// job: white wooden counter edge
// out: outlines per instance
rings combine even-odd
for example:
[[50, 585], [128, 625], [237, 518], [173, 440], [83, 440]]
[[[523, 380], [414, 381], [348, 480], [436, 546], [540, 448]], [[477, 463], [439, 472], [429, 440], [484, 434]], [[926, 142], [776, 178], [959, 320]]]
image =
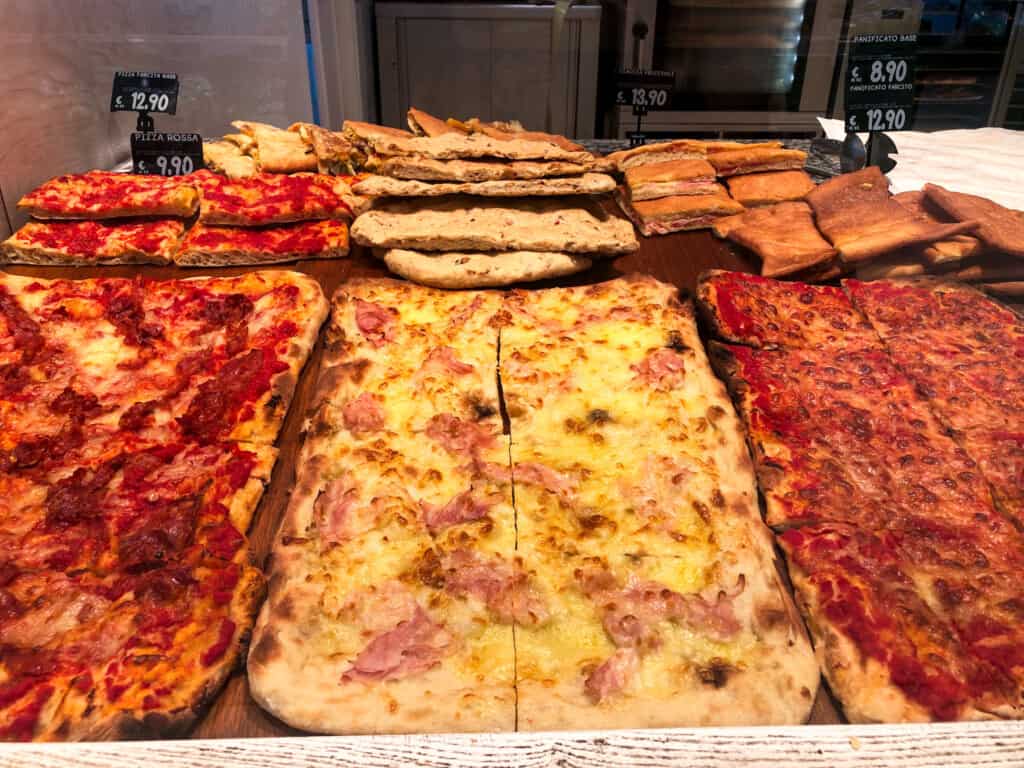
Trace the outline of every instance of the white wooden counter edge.
[[267, 738], [66, 744], [0, 744], [0, 765], [4, 768], [152, 768], [157, 765], [181, 768], [306, 766], [369, 768], [400, 765], [469, 768], [520, 766], [561, 768], [641, 765], [651, 768], [663, 766], [785, 766], [843, 768], [855, 766], [894, 766], [901, 768], [976, 766], [995, 768], [1024, 766], [1024, 721], [918, 725], [819, 725], [753, 728], [719, 728], [538, 733]]

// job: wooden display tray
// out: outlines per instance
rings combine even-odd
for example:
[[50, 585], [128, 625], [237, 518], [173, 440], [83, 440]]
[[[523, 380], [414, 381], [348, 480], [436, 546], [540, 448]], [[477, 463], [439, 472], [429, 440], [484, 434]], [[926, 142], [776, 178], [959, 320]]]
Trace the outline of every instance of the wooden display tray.
[[[932, 726], [838, 726], [843, 718], [824, 685], [820, 686], [808, 726], [724, 729], [719, 728], [615, 731], [544, 734], [483, 734], [377, 737], [309, 737], [265, 713], [250, 697], [244, 669], [237, 669], [187, 740], [158, 742], [75, 745], [0, 744], [0, 766], [137, 766], [290, 765], [368, 766], [402, 764], [477, 766], [590, 766], [640, 763], [647, 765], [790, 764], [811, 767], [862, 764], [937, 765], [948, 766], [968, 762], [996, 766], [1024, 766], [1024, 721]], [[647, 273], [692, 295], [700, 272], [714, 268], [753, 272], [759, 266], [752, 258], [715, 239], [707, 230], [640, 239], [641, 247], [637, 253], [600, 263], [582, 275], [534, 284], [538, 287], [594, 283], [632, 272]], [[279, 439], [280, 454], [249, 533], [256, 562], [263, 565], [287, 502], [301, 440], [299, 433], [319, 371], [322, 343], [317, 343], [303, 371]], [[6, 267], [6, 272], [43, 278], [130, 277], [138, 275], [158, 279], [240, 274], [257, 268], [101, 267]], [[328, 298], [346, 280], [356, 277], [389, 275], [385, 266], [355, 244], [351, 258], [331, 261], [309, 261], [264, 267], [299, 271], [316, 277]]]

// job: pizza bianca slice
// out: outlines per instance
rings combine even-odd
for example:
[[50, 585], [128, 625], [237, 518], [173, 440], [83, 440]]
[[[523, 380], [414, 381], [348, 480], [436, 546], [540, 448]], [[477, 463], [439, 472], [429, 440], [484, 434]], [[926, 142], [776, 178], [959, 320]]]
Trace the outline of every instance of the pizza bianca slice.
[[[271, 596], [261, 615], [249, 659], [250, 687], [259, 704], [294, 726], [320, 732], [395, 732], [514, 729], [515, 719], [513, 620], [544, 612], [531, 601], [529, 585], [513, 561], [516, 540], [506, 438], [502, 435], [496, 379], [498, 294], [432, 291], [389, 279], [349, 282], [335, 295], [321, 376], [300, 464], [302, 471], [275, 545]], [[300, 688], [317, 695], [295, 696]]]
[[150, 439], [216, 442], [225, 439], [269, 443], [275, 439], [302, 366], [311, 349], [327, 305], [316, 281], [293, 272], [269, 271], [234, 277], [158, 282], [113, 278], [50, 281], [9, 275], [0, 276], [0, 364], [5, 374], [0, 406], [10, 427], [3, 433], [0, 465], [17, 466], [57, 459], [94, 434], [126, 430]]
[[363, 199], [353, 194], [346, 178], [309, 173], [281, 174], [262, 173], [240, 179], [232, 179], [205, 171], [199, 171], [191, 176], [200, 193], [199, 222], [208, 225], [257, 226], [321, 219], [350, 219], [361, 211]]
[[809, 347], [828, 346], [879, 346], [879, 341], [871, 326], [839, 288], [794, 282], [784, 282], [743, 273], [712, 270], [701, 275], [697, 290], [700, 307], [715, 334], [723, 340], [755, 346]]
[[956, 627], [930, 607], [907, 569], [908, 564], [890, 534], [839, 525], [823, 525], [789, 530], [778, 538], [790, 562], [790, 572], [802, 609], [814, 636], [825, 674], [849, 719], [856, 722], [880, 722], [989, 719], [999, 716], [1020, 717], [1020, 685], [985, 657], [999, 651], [993, 646], [989, 655], [963, 640]]
[[0, 246], [0, 260], [8, 263], [70, 265], [145, 263], [165, 264], [170, 262], [185, 229], [183, 223], [175, 219], [156, 219], [147, 221], [102, 222], [96, 221], [30, 221]]
[[24, 196], [18, 203], [19, 210], [38, 219], [104, 219], [143, 216], [169, 216], [186, 218], [194, 214], [197, 208], [198, 197], [194, 184], [194, 176], [165, 177], [154, 175], [137, 175], [94, 170], [84, 174], [60, 176], [50, 180]]
[[219, 266], [243, 264], [267, 264], [314, 258], [339, 258], [348, 254], [348, 225], [343, 221], [329, 219], [258, 228], [227, 227], [197, 224], [191, 228], [174, 257], [175, 263], [182, 266]]
[[[436, 528], [429, 526], [429, 511], [398, 497], [376, 496], [368, 507], [365, 497], [336, 499], [329, 488], [313, 496], [301, 483], [274, 553], [273, 590], [257, 625], [248, 663], [250, 689], [259, 704], [293, 726], [317, 732], [352, 733], [512, 730], [515, 720], [513, 620], [543, 614], [546, 608], [536, 603], [524, 573], [513, 563], [514, 527], [508, 489], [504, 499], [492, 499], [486, 517]], [[374, 466], [358, 467], [359, 476], [371, 477]], [[353, 523], [343, 527], [334, 522], [342, 515]], [[307, 524], [299, 529], [295, 517], [308, 517]]]
[[661, 557], [625, 558], [586, 556], [549, 558], [547, 553], [521, 547], [518, 554], [549, 613], [545, 620], [516, 627], [516, 658], [519, 728], [523, 730], [558, 730], [576, 728], [622, 728], [803, 722], [807, 717], [817, 689], [818, 674], [811, 650], [772, 567], [766, 539], [748, 550], [730, 553], [723, 550], [697, 564], [686, 558]]
[[513, 473], [519, 504], [519, 541], [585, 553], [679, 554], [681, 541], [696, 549], [713, 541], [712, 517], [722, 512], [756, 519], [752, 471], [739, 426], [725, 391], [711, 373], [698, 337], [691, 305], [678, 303], [672, 286], [636, 279], [580, 288], [513, 293], [505, 303], [511, 319], [502, 329], [500, 366], [503, 392], [511, 422]]

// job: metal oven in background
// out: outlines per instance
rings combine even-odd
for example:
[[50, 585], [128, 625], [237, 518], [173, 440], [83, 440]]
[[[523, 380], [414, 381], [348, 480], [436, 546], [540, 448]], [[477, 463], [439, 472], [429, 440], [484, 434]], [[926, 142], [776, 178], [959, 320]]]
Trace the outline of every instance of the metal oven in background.
[[[829, 110], [846, 8], [846, 0], [626, 0], [620, 66], [671, 71], [677, 75], [670, 110], [650, 113], [644, 120], [645, 134], [698, 133], [768, 133], [776, 135], [814, 134], [818, 128], [815, 118]], [[611, 128], [620, 138], [633, 128], [632, 114], [628, 108], [612, 108]]]

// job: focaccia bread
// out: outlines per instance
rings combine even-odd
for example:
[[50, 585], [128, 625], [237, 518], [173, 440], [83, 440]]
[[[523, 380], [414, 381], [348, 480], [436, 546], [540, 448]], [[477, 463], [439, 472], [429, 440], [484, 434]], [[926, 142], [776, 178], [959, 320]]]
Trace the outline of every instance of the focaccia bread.
[[807, 195], [806, 200], [814, 211], [817, 225], [847, 263], [855, 263], [865, 261], [900, 248], [927, 244], [948, 239], [952, 236], [973, 230], [977, 225], [976, 221], [943, 224], [907, 209], [891, 198], [888, 192], [888, 181], [877, 167], [871, 166], [855, 173], [843, 174], [820, 185]]
[[480, 133], [467, 135], [451, 133], [432, 137], [424, 136], [408, 138], [381, 134], [368, 135], [366, 141], [375, 153], [386, 156], [397, 155], [418, 155], [436, 159], [466, 159], [495, 158], [515, 160], [555, 160], [584, 163], [593, 161], [593, 156], [583, 149], [567, 149], [548, 141], [520, 138], [498, 139]]
[[356, 242], [374, 247], [437, 251], [467, 251], [530, 250], [555, 252], [616, 254], [634, 252], [639, 246], [629, 222], [607, 212], [597, 204], [584, 204], [573, 198], [514, 199], [502, 200], [459, 196], [433, 200], [407, 200], [384, 201], [359, 217], [352, 226], [351, 235]]
[[961, 222], [978, 222], [975, 235], [991, 249], [1018, 257], [1024, 257], [1024, 221], [1017, 211], [1013, 211], [983, 197], [950, 191], [938, 185], [925, 184], [924, 193], [927, 198], [951, 217]]
[[746, 207], [753, 207], [803, 199], [815, 186], [814, 182], [804, 170], [791, 170], [734, 176], [727, 179], [728, 188], [732, 197]]
[[594, 164], [558, 161], [447, 160], [439, 160], [423, 157], [390, 156], [386, 157], [371, 155], [366, 162], [366, 169], [375, 173], [400, 179], [408, 179], [424, 181], [475, 182], [518, 179], [540, 179], [554, 177], [582, 175], [592, 169]]
[[715, 168], [719, 176], [730, 176], [753, 173], [794, 169], [802, 169], [806, 160], [807, 153], [803, 151], [770, 147], [755, 147], [710, 153], [707, 159]]
[[704, 159], [707, 153], [702, 142], [694, 140], [678, 140], [651, 144], [611, 153], [602, 159], [612, 168], [624, 173], [631, 168], [640, 165], [690, 159]]
[[553, 278], [577, 273], [591, 267], [591, 259], [576, 254], [528, 251], [505, 251], [465, 253], [455, 252], [438, 253], [398, 249], [391, 249], [379, 254], [392, 272], [419, 284], [442, 288], [473, 288], [496, 287]]
[[253, 175], [257, 172], [255, 160], [250, 155], [244, 154], [238, 144], [225, 140], [207, 141], [203, 143], [204, 164], [209, 170], [226, 175], [230, 178], [243, 178]]
[[607, 193], [615, 188], [615, 181], [607, 174], [587, 173], [580, 176], [566, 176], [548, 179], [444, 183], [399, 179], [375, 175], [365, 177], [354, 183], [352, 188], [355, 193], [373, 197], [434, 197], [459, 194], [490, 197], [509, 197], [548, 196]]
[[344, 136], [342, 132], [331, 131], [311, 123], [298, 122], [289, 126], [289, 131], [297, 132], [302, 139], [313, 151], [316, 156], [317, 164], [316, 170], [322, 174], [345, 175], [355, 173], [353, 146]]
[[308, 172], [317, 171], [317, 157], [313, 149], [297, 133], [263, 123], [238, 120], [231, 124], [244, 134], [253, 138], [256, 143], [255, 156], [259, 172], [266, 173], [287, 173]]

